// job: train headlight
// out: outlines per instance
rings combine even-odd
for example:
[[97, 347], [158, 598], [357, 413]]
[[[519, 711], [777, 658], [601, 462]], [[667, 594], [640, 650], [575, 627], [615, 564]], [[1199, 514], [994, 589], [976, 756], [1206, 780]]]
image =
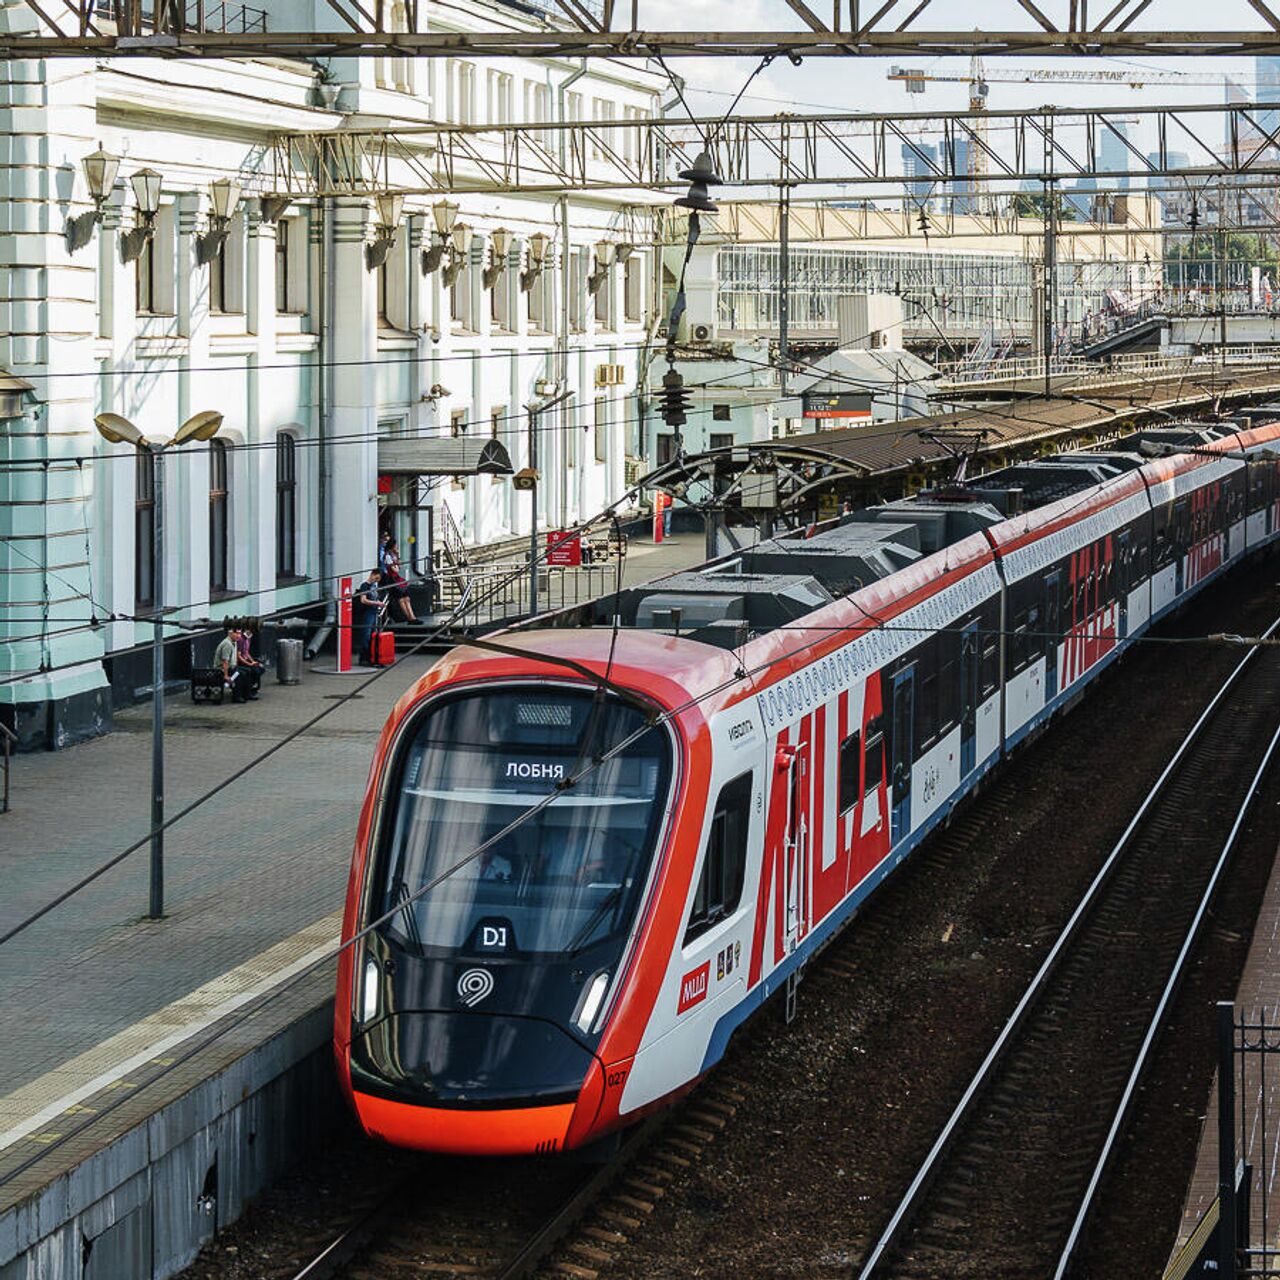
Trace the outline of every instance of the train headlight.
[[603, 1001], [609, 985], [609, 972], [600, 970], [589, 982], [580, 1001], [578, 1010], [573, 1021], [584, 1033], [589, 1032]]
[[375, 958], [369, 956], [365, 961], [361, 1001], [361, 1016], [363, 1022], [370, 1022], [378, 1015], [381, 975], [380, 966]]

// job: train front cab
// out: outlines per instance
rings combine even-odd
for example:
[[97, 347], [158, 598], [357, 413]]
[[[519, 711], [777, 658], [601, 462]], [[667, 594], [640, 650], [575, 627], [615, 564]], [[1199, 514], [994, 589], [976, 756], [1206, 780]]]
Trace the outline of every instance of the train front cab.
[[[605, 748], [626, 740], [646, 725], [646, 710], [584, 685], [552, 680], [472, 684], [435, 692], [407, 717], [385, 765], [382, 809], [371, 826], [359, 881], [360, 913], [348, 921], [348, 934], [391, 912], [349, 955], [337, 1027], [338, 1050], [355, 1113], [369, 1135], [422, 1149], [481, 1154], [516, 1154], [564, 1149], [589, 1132], [605, 1089], [604, 1071], [596, 1051], [621, 978], [637, 918], [649, 894], [677, 771], [675, 736], [664, 723], [650, 728], [567, 791], [556, 786]], [[536, 815], [507, 832], [513, 819], [541, 803]]]

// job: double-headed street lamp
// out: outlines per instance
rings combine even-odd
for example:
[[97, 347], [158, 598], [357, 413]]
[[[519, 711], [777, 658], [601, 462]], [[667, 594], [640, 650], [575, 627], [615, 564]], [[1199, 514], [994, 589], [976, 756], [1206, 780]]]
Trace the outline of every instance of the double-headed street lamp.
[[102, 413], [95, 417], [95, 426], [102, 437], [112, 444], [128, 443], [146, 452], [153, 462], [154, 504], [152, 562], [153, 601], [152, 686], [152, 791], [151, 814], [149, 918], [158, 919], [164, 915], [163, 838], [164, 814], [164, 761], [163, 738], [164, 693], [163, 635], [163, 522], [164, 502], [163, 461], [166, 451], [192, 440], [208, 441], [217, 433], [223, 423], [223, 414], [210, 410], [195, 414], [180, 426], [169, 441], [154, 441], [147, 438], [134, 423], [116, 413]]

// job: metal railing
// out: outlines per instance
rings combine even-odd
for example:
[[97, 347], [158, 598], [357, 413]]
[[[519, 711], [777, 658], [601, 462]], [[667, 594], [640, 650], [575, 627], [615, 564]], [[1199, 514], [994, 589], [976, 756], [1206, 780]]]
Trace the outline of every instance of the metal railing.
[[175, 33], [179, 31], [220, 34], [237, 33], [267, 33], [267, 10], [229, 0], [98, 0], [90, 11], [95, 23], [114, 22], [118, 34]]
[[1210, 1211], [1216, 1219], [1217, 1233], [1198, 1250], [1196, 1235], [1191, 1242], [1201, 1261], [1211, 1261], [1222, 1280], [1234, 1280], [1238, 1277], [1280, 1277], [1280, 1252], [1276, 1239], [1280, 1213], [1280, 1189], [1275, 1172], [1280, 1149], [1275, 1100], [1280, 1081], [1280, 1024], [1274, 1020], [1276, 1011], [1237, 1011], [1230, 1002], [1217, 1005], [1218, 1067], [1217, 1090], [1218, 1198]]
[[[1126, 378], [1171, 377], [1217, 365], [1280, 365], [1280, 347], [1255, 344], [1223, 347], [1201, 355], [1162, 355], [1155, 353], [1132, 353], [1115, 356], [1105, 361], [1092, 360], [1082, 356], [1053, 356], [1048, 364], [1051, 377], [1073, 377], [1082, 385], [1120, 382]], [[966, 368], [963, 363], [940, 367], [938, 382], [945, 387], [973, 384], [993, 384], [1041, 378], [1046, 374], [1044, 357], [1009, 358], [996, 365], [978, 368]]]
[[[445, 612], [461, 607], [453, 623], [453, 629], [462, 630], [494, 626], [524, 618], [529, 612], [529, 576], [527, 559], [505, 562], [490, 562], [469, 571], [467, 588], [458, 602], [442, 601], [440, 607]], [[544, 566], [539, 569], [539, 613], [549, 613], [587, 602], [612, 591], [617, 584], [617, 565], [612, 563], [576, 567]]]
[[17, 741], [17, 736], [6, 726], [0, 723], [0, 768], [2, 768], [2, 779], [0, 779], [0, 814], [7, 813], [10, 808], [10, 779], [11, 759], [13, 746]]

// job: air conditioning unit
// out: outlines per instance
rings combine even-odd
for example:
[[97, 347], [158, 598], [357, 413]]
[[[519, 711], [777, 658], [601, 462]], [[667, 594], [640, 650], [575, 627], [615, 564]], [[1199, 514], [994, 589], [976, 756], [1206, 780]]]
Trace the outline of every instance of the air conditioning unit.
[[695, 323], [690, 325], [690, 341], [697, 343], [709, 343], [715, 339], [715, 331], [713, 325], [706, 323]]

